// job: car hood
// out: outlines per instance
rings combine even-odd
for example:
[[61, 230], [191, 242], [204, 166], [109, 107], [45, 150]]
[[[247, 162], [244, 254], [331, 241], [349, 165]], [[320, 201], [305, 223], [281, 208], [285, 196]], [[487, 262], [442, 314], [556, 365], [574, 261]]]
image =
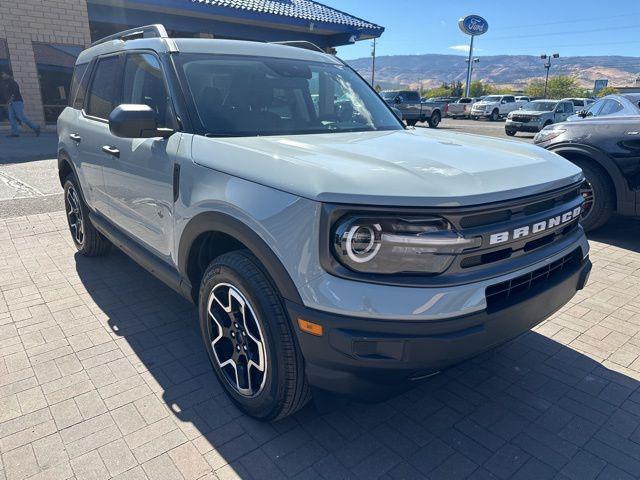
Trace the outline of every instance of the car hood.
[[500, 103], [498, 102], [488, 102], [480, 101], [482, 102], [477, 102], [473, 105], [479, 107], [490, 106], [495, 105]]
[[552, 111], [535, 111], [519, 109], [512, 112], [514, 115], [517, 114], [522, 114], [532, 116], [539, 116], [552, 113]]
[[197, 164], [314, 200], [339, 203], [399, 206], [456, 206], [481, 204], [530, 195], [562, 187], [581, 179], [581, 171], [563, 158], [533, 145], [475, 135], [420, 129], [392, 131], [281, 136], [218, 138], [193, 136], [192, 155]]

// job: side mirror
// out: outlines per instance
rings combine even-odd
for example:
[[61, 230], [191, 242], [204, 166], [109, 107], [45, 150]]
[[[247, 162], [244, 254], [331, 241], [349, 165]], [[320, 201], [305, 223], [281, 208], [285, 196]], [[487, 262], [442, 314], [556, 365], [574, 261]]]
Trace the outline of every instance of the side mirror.
[[168, 128], [159, 128], [157, 124], [156, 112], [149, 106], [142, 104], [121, 104], [113, 110], [109, 116], [109, 128], [111, 133], [117, 137], [128, 138], [148, 138], [159, 137], [166, 138], [173, 134], [175, 130]]

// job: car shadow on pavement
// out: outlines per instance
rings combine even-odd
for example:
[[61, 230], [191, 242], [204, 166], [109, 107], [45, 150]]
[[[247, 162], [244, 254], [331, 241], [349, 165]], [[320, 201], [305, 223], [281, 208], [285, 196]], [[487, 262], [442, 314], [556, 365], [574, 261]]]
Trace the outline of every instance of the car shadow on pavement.
[[[320, 414], [312, 404], [288, 419], [271, 424], [251, 420], [232, 405], [216, 379], [200, 338], [196, 308], [115, 249], [107, 258], [87, 258], [77, 254], [75, 258], [77, 272], [92, 301], [105, 315], [113, 336], [140, 378], [163, 402], [181, 433], [166, 433], [166, 445], [191, 440], [214, 471], [232, 470], [242, 478], [385, 478], [406, 479], [437, 478], [553, 478], [560, 474], [570, 478], [595, 478], [600, 472], [614, 478], [632, 478], [640, 467], [640, 396], [635, 378], [607, 369], [597, 361], [541, 334], [529, 332], [514, 341], [447, 370], [413, 389], [384, 402], [375, 404], [350, 403], [328, 413]], [[562, 329], [548, 324], [550, 332]]]
[[618, 216], [614, 216], [607, 224], [588, 234], [589, 239], [602, 243], [618, 247], [635, 252], [640, 252], [640, 218]]

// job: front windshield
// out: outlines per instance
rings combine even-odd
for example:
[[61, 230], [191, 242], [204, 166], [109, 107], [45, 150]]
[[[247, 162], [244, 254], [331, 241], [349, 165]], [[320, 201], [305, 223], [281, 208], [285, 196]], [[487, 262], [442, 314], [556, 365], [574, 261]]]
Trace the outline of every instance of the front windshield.
[[500, 101], [502, 97], [500, 96], [487, 96], [481, 101], [488, 102], [496, 102]]
[[541, 111], [539, 112], [548, 111], [552, 111], [556, 108], [557, 102], [531, 102], [523, 105], [523, 110], [534, 111]]
[[336, 64], [264, 57], [200, 54], [181, 54], [179, 58], [198, 116], [207, 134], [211, 136], [237, 136], [282, 135], [362, 131], [399, 130], [403, 128], [397, 119], [369, 86], [348, 67]]

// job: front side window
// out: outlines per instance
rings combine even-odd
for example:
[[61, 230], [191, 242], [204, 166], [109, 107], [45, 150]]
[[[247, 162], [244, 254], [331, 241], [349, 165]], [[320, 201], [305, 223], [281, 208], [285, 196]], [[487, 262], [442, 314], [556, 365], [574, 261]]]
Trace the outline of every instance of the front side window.
[[206, 133], [212, 136], [244, 136], [305, 134], [389, 130], [399, 130], [403, 128], [397, 119], [371, 88], [347, 66], [335, 64], [275, 58], [205, 54], [181, 54], [178, 59], [198, 116]]
[[170, 101], [164, 81], [162, 70], [158, 59], [155, 55], [146, 53], [133, 53], [127, 55], [125, 64], [123, 88], [121, 103], [126, 104], [142, 104], [147, 105], [155, 111], [159, 127], [169, 127], [172, 123], [172, 117]]
[[91, 116], [107, 120], [110, 114], [117, 104], [117, 98], [116, 100], [118, 80], [119, 60], [118, 56], [111, 56], [99, 60], [95, 70], [88, 98], [86, 113]]
[[598, 116], [605, 102], [604, 100], [599, 100], [592, 104], [587, 110], [587, 114], [589, 114], [589, 116]]

